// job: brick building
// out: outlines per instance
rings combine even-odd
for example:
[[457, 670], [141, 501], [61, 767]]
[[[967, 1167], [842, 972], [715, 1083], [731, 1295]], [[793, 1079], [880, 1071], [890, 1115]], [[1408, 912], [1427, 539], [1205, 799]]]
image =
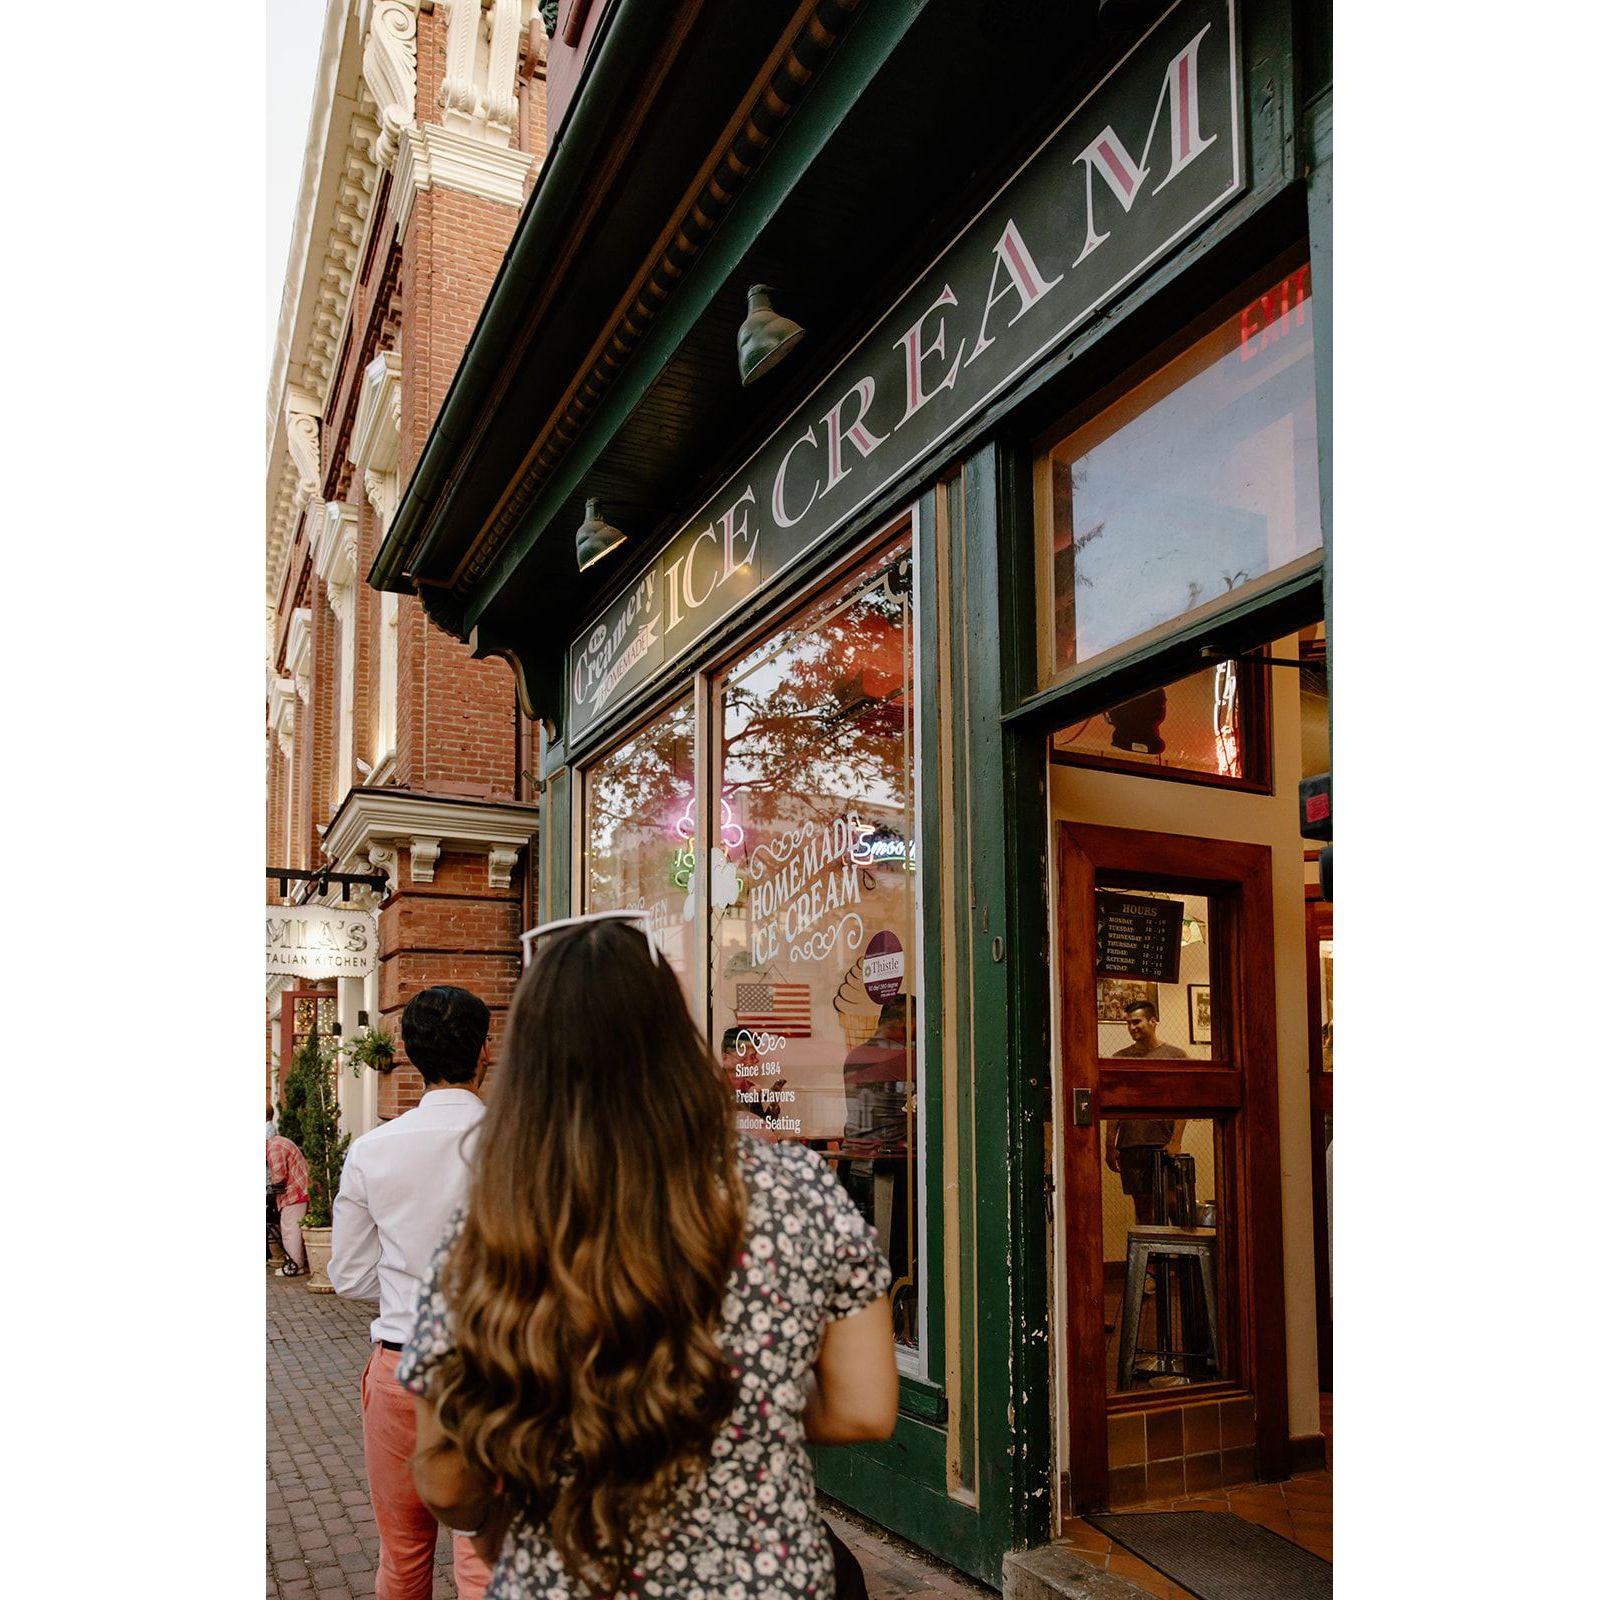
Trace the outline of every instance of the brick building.
[[[314, 1012], [348, 1039], [370, 1020], [395, 1032], [404, 1003], [429, 982], [466, 984], [492, 1006], [496, 1038], [518, 969], [517, 936], [536, 900], [538, 727], [520, 712], [512, 669], [440, 631], [413, 595], [375, 592], [365, 581], [506, 250], [545, 149], [545, 21], [530, 0], [329, 0], [268, 392], [266, 508], [268, 866], [382, 875], [387, 889], [354, 897], [377, 912], [379, 961], [371, 977], [322, 982], [269, 977], [267, 1003], [269, 1089]], [[356, 1133], [416, 1102], [422, 1082], [403, 1056], [391, 1075], [345, 1074], [340, 1087], [348, 1127]], [[288, 899], [329, 898], [301, 882]]]

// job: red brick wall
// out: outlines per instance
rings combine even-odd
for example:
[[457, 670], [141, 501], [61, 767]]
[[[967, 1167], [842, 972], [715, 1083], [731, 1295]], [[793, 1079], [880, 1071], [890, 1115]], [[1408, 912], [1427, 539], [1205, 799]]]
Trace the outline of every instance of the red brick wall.
[[[508, 890], [489, 888], [485, 856], [443, 853], [436, 862], [433, 882], [419, 885], [411, 881], [408, 853], [400, 853], [400, 885], [379, 915], [379, 1004], [384, 1026], [401, 1039], [400, 1019], [405, 1005], [421, 990], [435, 983], [454, 983], [478, 995], [490, 1007], [490, 1058], [497, 1054], [511, 993], [520, 974], [521, 891], [517, 874]], [[389, 1118], [417, 1103], [423, 1088], [421, 1077], [406, 1059], [402, 1041], [398, 1067], [379, 1083], [379, 1116]]]

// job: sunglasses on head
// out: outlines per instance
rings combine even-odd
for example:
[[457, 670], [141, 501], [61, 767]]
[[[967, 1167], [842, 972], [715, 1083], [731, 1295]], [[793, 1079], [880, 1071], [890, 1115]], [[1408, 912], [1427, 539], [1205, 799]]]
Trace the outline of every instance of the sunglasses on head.
[[537, 941], [547, 935], [568, 928], [608, 921], [618, 921], [636, 926], [643, 936], [657, 965], [666, 965], [665, 957], [649, 927], [648, 913], [640, 908], [592, 912], [551, 920], [521, 934], [522, 964], [525, 969], [531, 965]]

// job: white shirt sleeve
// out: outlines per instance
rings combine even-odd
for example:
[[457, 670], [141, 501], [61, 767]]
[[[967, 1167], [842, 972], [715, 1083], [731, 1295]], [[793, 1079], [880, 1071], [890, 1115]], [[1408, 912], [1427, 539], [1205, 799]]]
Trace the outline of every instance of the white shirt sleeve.
[[342, 1296], [368, 1299], [377, 1297], [380, 1244], [377, 1227], [367, 1204], [366, 1182], [356, 1151], [352, 1148], [345, 1163], [339, 1191], [334, 1203], [332, 1221], [332, 1252], [326, 1273], [335, 1291]]

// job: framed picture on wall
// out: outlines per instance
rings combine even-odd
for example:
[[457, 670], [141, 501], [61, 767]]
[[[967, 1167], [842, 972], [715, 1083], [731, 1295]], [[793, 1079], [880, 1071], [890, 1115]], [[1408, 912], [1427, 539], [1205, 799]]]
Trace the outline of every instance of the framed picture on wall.
[[1191, 1043], [1209, 1045], [1212, 1041], [1211, 1004], [1211, 988], [1209, 984], [1189, 984], [1188, 988], [1189, 1038]]
[[1135, 1002], [1145, 1002], [1154, 1007], [1158, 1004], [1157, 985], [1151, 981], [1110, 978], [1097, 979], [1097, 1018], [1100, 1023], [1126, 1023], [1125, 1006]]

